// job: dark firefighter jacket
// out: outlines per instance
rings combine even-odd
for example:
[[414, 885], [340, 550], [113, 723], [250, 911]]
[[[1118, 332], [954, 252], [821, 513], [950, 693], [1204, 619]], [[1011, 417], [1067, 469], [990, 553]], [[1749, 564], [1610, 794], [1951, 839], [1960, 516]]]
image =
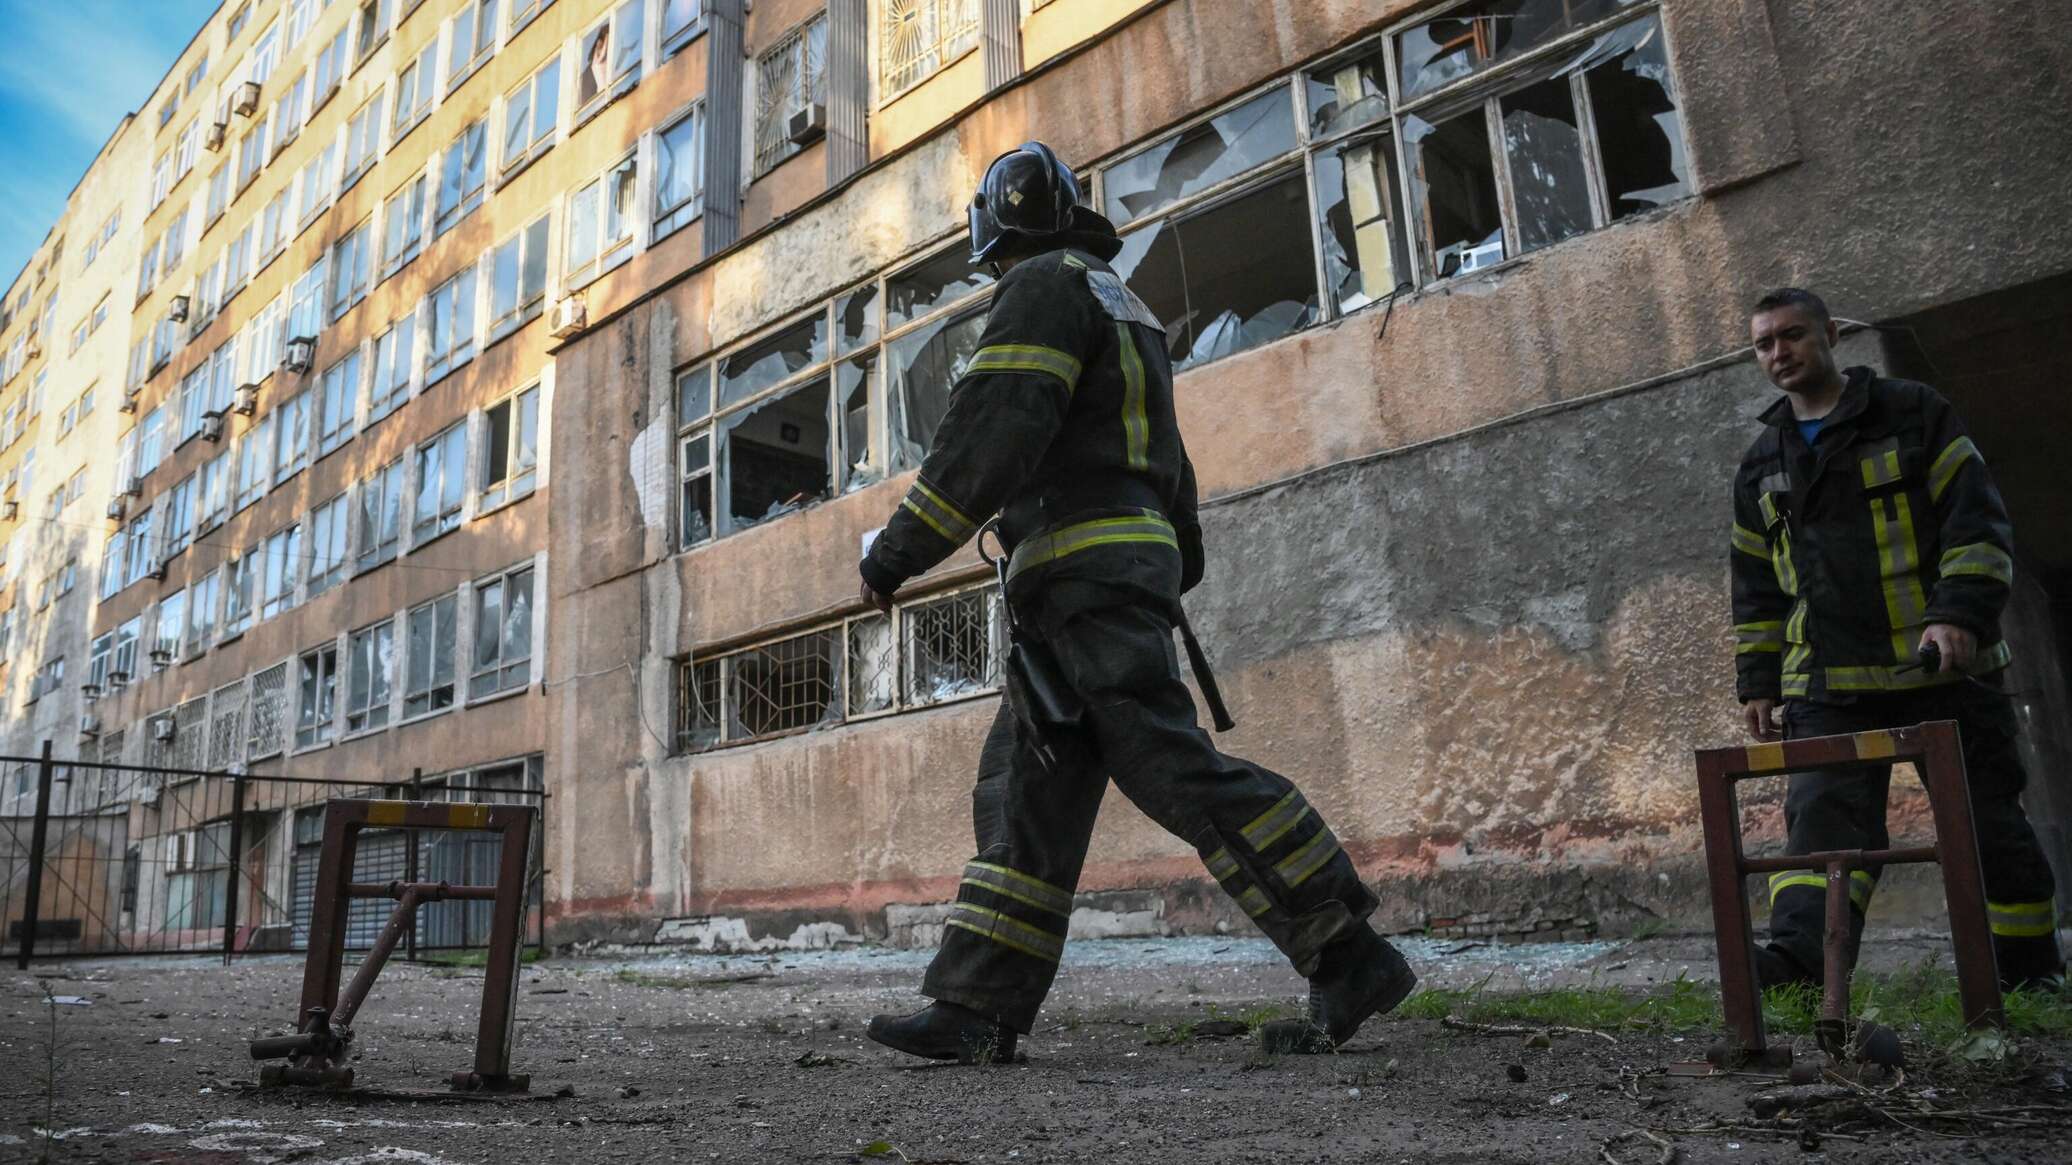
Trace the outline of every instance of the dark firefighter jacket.
[[1810, 449], [1798, 431], [1788, 399], [1782, 399], [1762, 415], [1766, 427], [1745, 455], [1736, 477], [1730, 551], [1739, 699], [1841, 697], [1962, 682], [1961, 676], [1908, 669], [1926, 624], [1949, 623], [1973, 632], [1979, 643], [1971, 673], [1991, 673], [2009, 661], [1997, 622], [2013, 585], [2012, 532], [2002, 501], [1976, 447], [1950, 404], [1926, 384], [1875, 377], [1868, 367], [1846, 369], [1844, 393]]
[[1171, 371], [1161, 324], [1104, 261], [1069, 248], [1043, 253], [1015, 265], [1000, 281], [980, 345], [957, 384], [918, 478], [860, 564], [861, 573], [874, 590], [887, 596], [964, 545], [996, 511], [1011, 557], [1011, 596], [1073, 580], [1168, 604], [1201, 573], [1195, 480], [1175, 421]]

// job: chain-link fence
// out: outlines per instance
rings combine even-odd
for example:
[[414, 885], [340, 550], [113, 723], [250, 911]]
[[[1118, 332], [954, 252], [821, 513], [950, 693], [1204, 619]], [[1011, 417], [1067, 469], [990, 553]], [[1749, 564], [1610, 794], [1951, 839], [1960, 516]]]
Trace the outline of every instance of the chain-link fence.
[[[545, 805], [540, 758], [531, 757], [459, 772], [362, 783], [305, 779], [194, 767], [122, 764], [120, 733], [108, 733], [87, 758], [0, 756], [0, 952], [26, 966], [29, 958], [188, 952], [252, 953], [305, 950], [321, 851], [325, 803], [341, 797]], [[369, 829], [361, 835], [351, 881], [377, 883], [395, 880], [487, 884], [496, 880], [501, 838], [487, 833]], [[481, 948], [488, 942], [491, 903], [443, 899], [421, 907], [402, 954]], [[151, 729], [171, 738], [149, 742], [148, 755], [197, 759], [219, 741], [241, 740], [240, 708], [210, 719], [184, 706]], [[346, 945], [360, 950], [372, 945], [393, 904], [371, 899], [353, 903]], [[535, 945], [544, 945], [542, 844], [534, 832], [525, 926]]]

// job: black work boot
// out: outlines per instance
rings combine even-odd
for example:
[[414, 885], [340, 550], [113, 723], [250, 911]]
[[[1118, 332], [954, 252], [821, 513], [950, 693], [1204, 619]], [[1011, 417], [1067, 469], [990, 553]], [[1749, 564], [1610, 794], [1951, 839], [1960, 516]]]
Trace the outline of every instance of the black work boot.
[[1009, 1027], [993, 1022], [974, 1010], [941, 1000], [917, 1012], [905, 1016], [877, 1015], [870, 1021], [865, 1034], [875, 1042], [911, 1054], [937, 1060], [956, 1060], [963, 1064], [1012, 1063], [1019, 1034]]
[[1794, 956], [1773, 945], [1757, 946], [1755, 953], [1755, 964], [1759, 988], [1764, 990], [1784, 986], [1818, 986], [1818, 978], [1806, 971]]
[[1352, 934], [1326, 947], [1311, 978], [1306, 1018], [1275, 1021], [1261, 1027], [1262, 1047], [1271, 1054], [1313, 1054], [1333, 1051], [1352, 1037], [1367, 1018], [1393, 1009], [1410, 994], [1418, 979], [1398, 950], [1362, 922]]

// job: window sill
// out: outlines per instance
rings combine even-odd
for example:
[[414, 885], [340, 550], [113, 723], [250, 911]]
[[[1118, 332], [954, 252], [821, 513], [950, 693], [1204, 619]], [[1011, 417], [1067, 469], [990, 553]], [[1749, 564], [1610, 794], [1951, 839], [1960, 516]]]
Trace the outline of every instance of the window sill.
[[637, 67], [626, 76], [613, 82], [610, 87], [591, 97], [590, 104], [580, 107], [571, 126], [571, 133], [582, 128], [636, 88], [642, 79]]
[[385, 722], [379, 726], [352, 730], [337, 738], [335, 744], [342, 745], [378, 736], [385, 732], [390, 726]]
[[389, 148], [389, 152], [394, 153], [395, 147], [399, 144], [413, 131], [427, 120], [431, 111], [428, 106], [421, 114], [415, 115], [408, 124], [393, 129]]
[[370, 159], [368, 163], [362, 166], [358, 171], [346, 174], [342, 179], [339, 186], [338, 195], [341, 200], [344, 195], [355, 187], [359, 181], [373, 170], [374, 160]]
[[314, 457], [312, 464], [320, 463], [349, 446], [354, 438], [355, 434], [348, 432], [333, 445], [328, 448], [319, 448]]
[[297, 746], [286, 754], [290, 759], [327, 750], [334, 746], [334, 740], [326, 739], [306, 746]]
[[525, 683], [484, 695], [470, 698], [464, 706], [469, 709], [473, 709], [521, 696], [530, 691], [532, 685], [530, 679]]
[[385, 31], [380, 34], [378, 38], [362, 52], [358, 54], [352, 66], [348, 76], [356, 76], [359, 70], [366, 65], [389, 40], [389, 33]]
[[396, 727], [405, 727], [424, 723], [449, 714], [455, 711], [458, 705], [449, 704], [445, 707], [411, 716], [406, 717], [396, 722]]
[[542, 157], [552, 150], [556, 143], [554, 136], [550, 136], [530, 147], [516, 161], [507, 162], [494, 183], [493, 192], [499, 192], [527, 170]]
[[664, 41], [659, 59], [665, 62], [671, 60], [704, 36], [708, 30], [706, 23], [701, 19], [696, 25], [672, 39]]
[[473, 519], [478, 521], [507, 509], [533, 496], [537, 491], [537, 485], [526, 487], [521, 491], [491, 503], [479, 503]]
[[420, 540], [414, 538], [406, 553], [413, 554], [453, 534], [462, 527], [457, 521], [454, 526], [432, 533]]
[[494, 55], [493, 42], [492, 49], [482, 54], [468, 64], [465, 70], [457, 76], [450, 79], [444, 96], [450, 99], [453, 95], [480, 71]]

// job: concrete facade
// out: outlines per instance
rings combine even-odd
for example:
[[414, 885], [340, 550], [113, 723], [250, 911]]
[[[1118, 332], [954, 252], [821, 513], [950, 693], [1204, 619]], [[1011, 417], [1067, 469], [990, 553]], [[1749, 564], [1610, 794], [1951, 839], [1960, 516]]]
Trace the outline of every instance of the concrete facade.
[[[1851, 321], [1849, 358], [1941, 384], [1968, 417], [2016, 512], [2025, 585], [2011, 618], [2040, 778], [2031, 799], [2057, 853], [2072, 855], [2065, 660], [2072, 633], [2072, 523], [2055, 449], [2072, 420], [2045, 369], [2072, 313], [2064, 40], [2031, 4], [1912, 10], [1852, 0], [1809, 13], [1752, 0], [1576, 3], [1585, 23], [1509, 52], [1469, 10], [1410, 0], [934, 0], [893, 9], [875, 0], [247, 0], [220, 8], [95, 162], [43, 252], [9, 292], [0, 355], [47, 317], [65, 334], [106, 293], [114, 309], [73, 360], [30, 358], [0, 389], [0, 411], [51, 369], [39, 415], [0, 458], [3, 475], [34, 448], [38, 496], [84, 465], [85, 496], [49, 524], [21, 497], [0, 598], [17, 613], [2, 673], [7, 750], [361, 782], [509, 771], [548, 790], [545, 901], [552, 934], [734, 948], [932, 939], [970, 846], [970, 773], [995, 707], [996, 609], [969, 550], [913, 585], [895, 625], [860, 618], [857, 548], [898, 501], [988, 291], [955, 267], [967, 195], [992, 156], [1036, 136], [1080, 167], [1103, 205], [1129, 207], [1133, 282], [1199, 357], [1179, 375], [1180, 418], [1204, 491], [1210, 574], [1188, 602], [1241, 726], [1225, 744], [1295, 777], [1381, 892], [1388, 927], [1465, 934], [1582, 934], [1703, 916], [1687, 750], [1735, 737], [1724, 534], [1728, 475], [1771, 393], [1746, 353], [1746, 303], [1776, 283], [1812, 285]], [[1245, 928], [1187, 850], [1118, 800], [1102, 815], [1075, 925], [1086, 934]], [[280, 925], [296, 803], [255, 803], [250, 927]], [[1432, 174], [1485, 116], [1489, 198], [1424, 215]], [[213, 779], [126, 814], [133, 844], [221, 817]], [[1412, 93], [1404, 44], [1481, 44], [1471, 79]], [[1620, 203], [1636, 139], [1657, 144], [1676, 181]], [[1336, 175], [1371, 146], [1384, 202], [1375, 221]], [[39, 613], [35, 584], [76, 552], [76, 592]], [[530, 485], [500, 419], [535, 403]], [[1573, 237], [1531, 248], [1528, 215], [1567, 209]], [[1625, 79], [1673, 100], [1631, 110], [1595, 88]], [[220, 515], [179, 498], [212, 471], [228, 475]], [[1349, 130], [1330, 120], [1363, 91], [1393, 108]], [[52, 418], [89, 383], [98, 407], [67, 437]], [[385, 625], [391, 647], [356, 686], [354, 648]], [[248, 618], [233, 608], [233, 561], [260, 570]], [[26, 701], [33, 672], [63, 655], [63, 686]], [[1925, 898], [1894, 877], [1880, 908], [1919, 913]], [[125, 683], [92, 662], [134, 633]], [[472, 275], [468, 329], [451, 331], [454, 280]], [[316, 542], [343, 498], [345, 561]], [[119, 228], [90, 268], [81, 245], [119, 210]], [[394, 544], [364, 515], [395, 489]], [[1757, 798], [1750, 828], [1776, 838], [1777, 800]], [[268, 469], [240, 491], [240, 464], [264, 446]], [[290, 421], [308, 452], [274, 468]], [[502, 617], [529, 566], [526, 619]], [[1520, 154], [1550, 129], [1571, 153]], [[149, 652], [184, 603], [163, 661]], [[412, 321], [407, 358], [384, 349]]]
[[[1772, 393], [1746, 353], [1746, 304], [1769, 285], [1807, 283], [1853, 320], [1896, 322], [2011, 288], [2060, 286], [2072, 267], [2072, 231], [2060, 211], [2067, 130], [2054, 84], [2067, 50], [2024, 5], [1899, 13], [1871, 4], [1824, 6], [1819, 18], [1758, 3], [1665, 0], [1660, 8], [1689, 189], [1663, 206], [1452, 279], [1421, 266], [1406, 294], [1181, 373], [1181, 422], [1204, 487], [1210, 575], [1188, 604], [1242, 725], [1227, 746], [1294, 775], [1380, 888], [1390, 928], [1502, 934], [1624, 928], [1651, 918], [1705, 920], [1687, 750], [1735, 738], [1724, 538], [1726, 481]], [[729, 946], [921, 935], [930, 905], [948, 900], [970, 843], [967, 789], [994, 701], [977, 698], [711, 748], [678, 748], [684, 668], [853, 621], [856, 547], [895, 505], [908, 478], [883, 480], [682, 552], [670, 423], [675, 376], [922, 254], [961, 233], [961, 204], [988, 158], [1032, 136], [1094, 172], [1200, 118], [1420, 18], [1436, 5], [1169, 3], [1114, 6], [1114, 21], [1059, 39], [1060, 2], [1029, 14], [1023, 77], [985, 94], [954, 67], [928, 81], [947, 90], [928, 113], [874, 104], [869, 168], [830, 190], [812, 172], [766, 194], [751, 185], [741, 241], [558, 351], [558, 429], [594, 456], [558, 483], [551, 609], [572, 684], [550, 703], [549, 753], [583, 762], [554, 765], [549, 881], [561, 933]], [[1087, 924], [1126, 901], [1151, 929], [1240, 926], [1186, 849], [1122, 803], [1110, 803], [1080, 890]], [[2022, 570], [2062, 595], [2062, 481], [2011, 497], [2038, 552]], [[1904, 334], [1854, 330], [1845, 343], [1851, 360], [1919, 376]], [[920, 598], [983, 578], [968, 549], [910, 592]], [[2039, 389], [1970, 398], [1951, 387], [1981, 429]], [[1986, 456], [2010, 467], [2040, 452], [2019, 435]], [[2041, 673], [2061, 666], [2048, 640], [2017, 646]], [[2027, 29], [2014, 56], [1987, 50], [1988, 30]], [[1750, 828], [1775, 838], [1777, 802], [1756, 799]], [[2049, 744], [2061, 705], [2032, 707], [2032, 730]], [[1922, 900], [1894, 878], [1891, 910], [1918, 910]]]

